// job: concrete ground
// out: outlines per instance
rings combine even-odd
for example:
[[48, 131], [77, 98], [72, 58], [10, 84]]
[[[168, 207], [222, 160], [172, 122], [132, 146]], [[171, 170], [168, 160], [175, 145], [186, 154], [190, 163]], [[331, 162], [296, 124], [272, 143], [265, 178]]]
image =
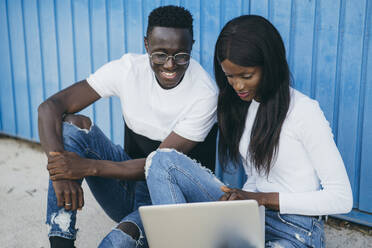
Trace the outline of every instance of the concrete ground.
[[[0, 136], [0, 247], [7, 248], [16, 248], [31, 247], [36, 248], [49, 247], [49, 243], [47, 237], [48, 228], [45, 224], [46, 200], [48, 176], [46, 169], [46, 158], [41, 149], [39, 144], [36, 144]], [[82, 211], [78, 212], [78, 218], [77, 225], [79, 229], [76, 245], [79, 248], [97, 247], [100, 241], [115, 225], [100, 209], [99, 205], [95, 201], [86, 185], [84, 184], [85, 205]], [[372, 237], [370, 228], [362, 228], [366, 233], [353, 230], [349, 228], [333, 224], [331, 225], [326, 225], [326, 247], [332, 248], [345, 247], [372, 247]]]

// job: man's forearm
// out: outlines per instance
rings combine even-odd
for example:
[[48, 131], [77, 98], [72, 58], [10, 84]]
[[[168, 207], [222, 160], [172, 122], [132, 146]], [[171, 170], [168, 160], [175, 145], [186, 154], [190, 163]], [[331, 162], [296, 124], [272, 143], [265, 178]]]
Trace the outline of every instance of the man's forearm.
[[94, 89], [90, 87], [86, 80], [82, 80], [59, 92], [49, 98], [39, 106], [38, 111], [39, 132], [41, 145], [48, 156], [50, 151], [60, 152], [64, 151], [62, 132], [62, 116], [66, 113], [76, 113], [88, 106], [100, 98], [98, 94]]
[[54, 108], [50, 102], [45, 102], [38, 108], [38, 126], [40, 142], [44, 151], [45, 151], [48, 157], [49, 151], [55, 151], [59, 152], [64, 151], [64, 148], [62, 140], [62, 112]]
[[146, 160], [145, 158], [140, 158], [142, 159], [137, 159], [129, 160], [121, 162], [117, 162], [104, 160], [90, 160], [90, 166], [91, 170], [88, 176], [96, 176], [108, 178], [112, 178], [130, 180], [141, 180], [145, 179], [144, 169]]

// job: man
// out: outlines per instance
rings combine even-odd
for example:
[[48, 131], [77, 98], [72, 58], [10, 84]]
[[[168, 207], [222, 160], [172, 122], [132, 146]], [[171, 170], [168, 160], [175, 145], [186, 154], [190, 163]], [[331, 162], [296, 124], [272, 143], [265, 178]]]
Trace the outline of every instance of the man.
[[[101, 242], [100, 247], [125, 247], [146, 246], [142, 225], [138, 211], [138, 206], [152, 204], [144, 178], [145, 157], [156, 148], [173, 148], [202, 160], [214, 161], [215, 139], [215, 132], [211, 132], [210, 144], [204, 147], [198, 143], [204, 141], [216, 120], [215, 116], [218, 90], [207, 74], [197, 62], [190, 58], [193, 41], [192, 15], [182, 7], [167, 6], [154, 9], [149, 16], [147, 35], [144, 39], [147, 54], [125, 54], [121, 59], [107, 63], [86, 79], [75, 84], [54, 95], [41, 104], [39, 108], [39, 131], [41, 144], [48, 157], [48, 167], [50, 178], [48, 197], [47, 222], [50, 226], [49, 236], [52, 247], [73, 247], [76, 236], [76, 210], [81, 209], [84, 203], [81, 181], [85, 178], [93, 194], [106, 213], [119, 224]], [[116, 94], [120, 99], [124, 118], [126, 123], [125, 140], [125, 151], [119, 146], [113, 144], [87, 117], [72, 115], [93, 103], [102, 97], [108, 97]]]

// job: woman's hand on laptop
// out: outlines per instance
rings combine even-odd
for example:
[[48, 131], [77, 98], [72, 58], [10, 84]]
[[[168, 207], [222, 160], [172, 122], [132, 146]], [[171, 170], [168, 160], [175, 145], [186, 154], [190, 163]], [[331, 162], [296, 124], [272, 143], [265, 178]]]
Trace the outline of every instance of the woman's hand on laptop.
[[226, 186], [221, 186], [221, 190], [225, 193], [220, 197], [219, 201], [243, 200], [255, 200], [257, 201], [259, 205], [263, 205], [268, 208], [275, 210], [279, 210], [279, 193], [277, 192], [264, 193], [262, 192], [250, 192], [235, 188], [230, 188]]

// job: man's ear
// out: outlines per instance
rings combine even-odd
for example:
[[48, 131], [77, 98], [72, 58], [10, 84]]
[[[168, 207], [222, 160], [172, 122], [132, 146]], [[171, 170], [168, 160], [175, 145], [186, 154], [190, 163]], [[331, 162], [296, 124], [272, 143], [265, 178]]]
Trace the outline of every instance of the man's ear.
[[190, 48], [190, 52], [189, 50], [190, 54], [193, 48], [193, 46], [195, 42], [195, 40], [192, 40]]
[[147, 53], [149, 53], [148, 42], [148, 40], [146, 36], [144, 38], [144, 42], [145, 48]]

